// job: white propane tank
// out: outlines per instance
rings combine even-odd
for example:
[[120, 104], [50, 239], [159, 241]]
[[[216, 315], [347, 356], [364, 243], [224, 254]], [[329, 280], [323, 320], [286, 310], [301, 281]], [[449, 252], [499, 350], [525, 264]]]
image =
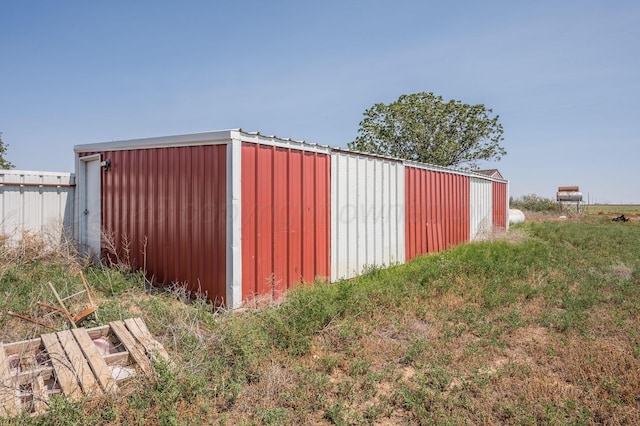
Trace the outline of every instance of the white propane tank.
[[523, 212], [521, 210], [517, 209], [509, 209], [509, 223], [512, 224], [522, 223], [525, 222], [525, 216]]

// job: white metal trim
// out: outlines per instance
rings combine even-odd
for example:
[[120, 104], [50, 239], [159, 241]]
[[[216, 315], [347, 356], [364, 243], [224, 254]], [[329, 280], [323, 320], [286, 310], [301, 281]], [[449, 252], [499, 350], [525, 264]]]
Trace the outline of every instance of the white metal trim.
[[256, 135], [245, 133], [241, 133], [241, 138], [242, 142], [261, 144], [303, 151], [314, 152], [326, 154], [330, 154], [332, 150], [330, 147], [316, 144], [312, 144], [302, 141], [296, 141], [288, 139], [282, 139], [275, 137], [268, 137], [260, 135]]
[[400, 163], [407, 161], [399, 158], [387, 156], [383, 156], [383, 155], [365, 152], [352, 150], [346, 148], [334, 147], [330, 147], [332, 153], [343, 153], [348, 155], [366, 157], [395, 162]]
[[408, 167], [412, 167], [426, 170], [447, 172], [447, 173], [482, 179], [484, 180], [504, 183], [509, 181], [507, 179], [503, 179], [491, 177], [480, 173], [476, 173], [472, 171], [457, 169], [450, 168], [426, 163], [422, 163], [414, 161], [408, 160], [404, 160], [403, 164]]
[[401, 163], [405, 166], [414, 167], [429, 170], [440, 171], [498, 182], [507, 182], [507, 179], [496, 178], [466, 170], [456, 169], [425, 163], [345, 149], [274, 136], [263, 135], [258, 132], [246, 132], [241, 129], [230, 129], [226, 130], [208, 132], [136, 139], [77, 145], [73, 146], [76, 153], [85, 152], [126, 150], [189, 146], [224, 144], [229, 143], [233, 140], [241, 140], [242, 142], [255, 143], [327, 154], [336, 153], [343, 153], [349, 155], [367, 157], [388, 161]]
[[224, 144], [229, 143], [233, 140], [240, 140], [244, 142], [263, 144], [274, 146], [329, 154], [331, 151], [331, 147], [274, 136], [266, 136], [259, 133], [244, 132], [240, 129], [227, 130], [201, 133], [135, 139], [87, 144], [83, 144], [74, 146], [74, 152], [116, 151], [121, 150], [145, 149], [190, 146]]
[[179, 135], [146, 138], [78, 145], [74, 146], [75, 153], [83, 152], [106, 151], [159, 148], [185, 146], [222, 144], [230, 142], [232, 130]]
[[0, 170], [0, 177], [5, 176], [19, 176], [24, 177], [28, 176], [47, 177], [54, 177], [62, 179], [68, 179], [68, 182], [63, 182], [66, 184], [75, 184], [75, 174], [70, 172], [58, 172], [42, 171], [20, 170], [13, 170]]
[[230, 308], [236, 308], [241, 306], [242, 302], [242, 203], [241, 195], [242, 193], [241, 170], [241, 140], [239, 136], [239, 132], [234, 132], [230, 135], [231, 139], [227, 149], [227, 240], [226, 305]]
[[200, 133], [167, 136], [125, 140], [87, 144], [83, 144], [74, 146], [74, 152], [89, 152], [111, 150], [109, 151], [121, 150], [163, 148], [168, 147], [190, 146], [224, 144], [231, 142], [233, 140], [240, 140], [244, 142], [257, 143], [309, 151], [329, 153], [331, 148], [326, 146], [272, 136], [267, 136], [256, 133], [245, 132], [240, 129], [233, 129], [219, 131]]

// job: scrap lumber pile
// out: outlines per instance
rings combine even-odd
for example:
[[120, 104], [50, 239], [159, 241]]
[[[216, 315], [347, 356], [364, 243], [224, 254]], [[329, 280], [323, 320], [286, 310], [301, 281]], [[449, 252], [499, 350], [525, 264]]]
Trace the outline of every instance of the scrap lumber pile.
[[46, 410], [50, 399], [53, 395], [62, 394], [72, 399], [77, 399], [85, 395], [99, 395], [105, 393], [117, 392], [119, 383], [135, 375], [151, 376], [153, 372], [151, 360], [163, 360], [169, 362], [169, 356], [163, 347], [151, 334], [142, 318], [130, 318], [123, 321], [114, 321], [104, 326], [89, 328], [78, 328], [42, 334], [39, 338], [11, 343], [0, 343], [0, 416], [11, 417], [24, 410], [36, 415]]

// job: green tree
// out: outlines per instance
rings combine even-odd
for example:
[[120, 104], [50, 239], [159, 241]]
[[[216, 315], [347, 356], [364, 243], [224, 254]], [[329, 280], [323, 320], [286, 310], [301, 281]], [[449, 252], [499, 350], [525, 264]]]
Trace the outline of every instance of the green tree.
[[430, 93], [422, 92], [408, 95], [401, 95], [396, 101], [389, 104], [378, 103], [364, 112], [365, 119], [361, 120], [357, 138], [348, 145], [351, 150], [371, 153], [444, 166], [454, 166], [471, 169], [477, 169], [479, 160], [498, 160], [507, 153], [500, 143], [503, 139], [503, 128], [497, 115], [493, 116], [493, 111], [481, 104], [469, 105], [456, 100], [444, 101], [442, 97]]
[[2, 141], [2, 132], [0, 132], [0, 169], [10, 169], [14, 168], [14, 165], [6, 159], [5, 158], [7, 150], [8, 145], [6, 144]]

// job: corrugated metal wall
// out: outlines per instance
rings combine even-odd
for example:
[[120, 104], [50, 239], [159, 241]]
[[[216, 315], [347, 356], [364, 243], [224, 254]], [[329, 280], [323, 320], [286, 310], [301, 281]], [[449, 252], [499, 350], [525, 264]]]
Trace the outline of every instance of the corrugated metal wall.
[[102, 172], [102, 222], [105, 235], [109, 241], [103, 241], [102, 248], [114, 258], [113, 247], [120, 259], [130, 262], [134, 268], [144, 268], [149, 276], [159, 283], [188, 282], [191, 290], [207, 293], [211, 300], [220, 302], [226, 297], [226, 203], [227, 145], [217, 145], [110, 151], [102, 152], [102, 160], [111, 159], [111, 170]]
[[494, 227], [507, 229], [508, 225], [508, 187], [507, 183], [494, 181], [493, 180], [492, 184], [493, 220]]
[[492, 205], [492, 181], [474, 177], [470, 177], [470, 237], [472, 240], [492, 230], [493, 226]]
[[405, 262], [404, 207], [404, 167], [402, 162], [338, 151], [334, 151], [331, 156], [331, 281], [353, 277], [361, 273], [366, 267], [375, 265], [379, 266]]
[[406, 259], [409, 260], [424, 253], [441, 251], [451, 246], [469, 240], [470, 227], [469, 220], [470, 216], [469, 207], [470, 184], [468, 176], [454, 174], [438, 170], [432, 170], [406, 166], [405, 171], [405, 190], [406, 198], [405, 205]]
[[330, 155], [264, 144], [242, 143], [242, 298], [247, 299], [259, 294], [269, 294], [273, 291], [280, 292], [301, 281], [310, 282], [317, 277], [330, 277]]
[[9, 241], [20, 241], [23, 231], [31, 231], [39, 233], [47, 240], [52, 243], [57, 243], [64, 233], [72, 236], [73, 222], [73, 212], [75, 181], [74, 175], [70, 173], [63, 173], [9, 170], [1, 170], [0, 175], [0, 235], [9, 237]]

